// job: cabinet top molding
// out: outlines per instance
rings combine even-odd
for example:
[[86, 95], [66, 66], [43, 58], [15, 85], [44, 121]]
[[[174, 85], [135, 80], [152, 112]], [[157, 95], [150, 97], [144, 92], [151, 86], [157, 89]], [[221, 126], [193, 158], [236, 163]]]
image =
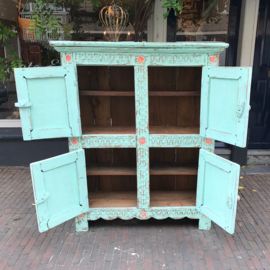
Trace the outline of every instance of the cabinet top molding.
[[205, 53], [210, 54], [216, 54], [221, 52], [228, 48], [229, 44], [221, 42], [183, 42], [165, 43], [137, 42], [90, 42], [86, 41], [82, 42], [70, 41], [50, 41], [50, 45], [54, 47], [58, 52], [85, 52], [124, 53], [130, 53], [132, 48], [132, 53], [138, 53], [142, 52], [152, 54], [156, 54], [160, 53], [165, 54], [170, 54], [174, 53], [183, 54], [188, 54], [192, 53], [201, 54]]

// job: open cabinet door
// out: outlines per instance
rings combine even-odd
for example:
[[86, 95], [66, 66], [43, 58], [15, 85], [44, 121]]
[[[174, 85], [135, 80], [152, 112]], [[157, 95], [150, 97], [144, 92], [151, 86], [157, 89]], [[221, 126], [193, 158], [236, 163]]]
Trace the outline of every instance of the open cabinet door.
[[201, 213], [209, 218], [229, 233], [234, 234], [236, 214], [239, 179], [240, 167], [239, 165], [229, 161], [216, 155], [202, 149], [201, 148], [199, 158], [198, 182], [197, 189], [197, 200], [196, 204]]
[[236, 67], [203, 67], [202, 78], [201, 101], [201, 112], [200, 135], [203, 137], [215, 139], [224, 142], [241, 147], [245, 147], [246, 145], [249, 110], [250, 90], [252, 72], [252, 68]]
[[39, 231], [43, 232], [83, 213], [87, 212], [89, 208], [87, 186], [85, 159], [84, 149], [76, 151], [49, 159], [30, 164], [33, 185], [36, 209]]
[[20, 108], [20, 115], [22, 124], [23, 138], [25, 140], [30, 140], [62, 137], [81, 136], [81, 130], [79, 104], [77, 84], [77, 80], [74, 69], [73, 67], [44, 67], [39, 68], [25, 68], [15, 69], [15, 74], [18, 102], [14, 105]]

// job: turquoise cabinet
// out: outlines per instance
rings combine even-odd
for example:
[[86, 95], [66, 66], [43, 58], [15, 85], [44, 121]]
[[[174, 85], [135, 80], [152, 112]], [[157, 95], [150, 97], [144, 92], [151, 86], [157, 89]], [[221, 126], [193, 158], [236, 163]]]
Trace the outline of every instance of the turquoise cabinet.
[[199, 220], [199, 229], [211, 229], [211, 220], [230, 233], [234, 233], [240, 166], [214, 154], [214, 145], [216, 140], [242, 147], [246, 145], [251, 75], [251, 69], [242, 67], [218, 67], [219, 54], [229, 46], [224, 43], [158, 43], [62, 42], [58, 41], [50, 43], [61, 53], [62, 67], [16, 69], [15, 74], [24, 140], [45, 139], [63, 137], [68, 137], [70, 153], [31, 164], [31, 171], [39, 230], [42, 232], [75, 217], [77, 231], [88, 231], [88, 221], [101, 218], [109, 220], [117, 218], [126, 219], [172, 218], [179, 219], [186, 217]]

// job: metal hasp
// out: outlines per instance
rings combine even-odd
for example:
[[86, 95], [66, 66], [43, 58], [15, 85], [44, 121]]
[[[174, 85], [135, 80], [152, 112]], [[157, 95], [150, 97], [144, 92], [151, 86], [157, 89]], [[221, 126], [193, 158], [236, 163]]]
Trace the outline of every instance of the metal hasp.
[[[215, 139], [245, 148], [248, 121], [251, 75], [251, 68], [235, 67], [218, 67], [219, 55], [229, 45], [224, 43], [183, 42], [177, 43], [90, 42], [56, 41], [50, 43], [61, 55], [62, 66], [41, 68], [16, 69], [15, 74], [18, 96], [18, 106], [20, 110], [24, 140], [32, 140], [64, 137], [68, 138], [70, 153], [31, 164], [31, 171], [39, 230], [43, 232], [76, 216], [76, 231], [88, 231], [88, 220], [104, 219], [109, 220], [117, 218], [126, 219], [137, 218], [143, 220], [151, 218], [160, 219], [171, 218], [180, 219], [185, 217], [199, 219], [199, 229], [210, 230], [212, 220], [229, 233], [234, 233], [237, 202], [237, 195], [240, 166], [214, 154]], [[80, 99], [78, 85], [77, 66], [88, 66], [133, 67], [134, 73], [136, 124], [133, 132], [103, 133], [82, 133]], [[149, 71], [150, 67], [201, 67], [201, 89], [197, 96], [200, 101], [200, 123], [197, 128], [197, 132], [177, 133], [151, 131], [149, 120]], [[89, 207], [88, 183], [92, 184], [91, 176], [87, 176], [86, 158], [85, 151], [92, 148], [99, 149], [131, 148], [136, 150], [136, 167], [131, 173], [137, 177], [137, 204], [131, 207], [93, 207]], [[151, 207], [150, 176], [153, 171], [149, 165], [151, 148], [173, 148], [182, 149], [199, 148], [199, 167], [190, 173], [197, 175], [197, 186], [193, 205], [181, 206]], [[183, 98], [181, 93], [176, 99]]]

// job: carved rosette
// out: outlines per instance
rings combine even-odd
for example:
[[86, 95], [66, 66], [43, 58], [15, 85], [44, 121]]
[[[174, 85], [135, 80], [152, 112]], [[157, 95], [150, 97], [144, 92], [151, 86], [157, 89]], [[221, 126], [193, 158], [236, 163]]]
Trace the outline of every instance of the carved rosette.
[[74, 54], [70, 52], [65, 52], [61, 54], [62, 61], [62, 65], [65, 66], [67, 66], [74, 65], [75, 61], [74, 56]]
[[219, 54], [214, 54], [212, 55], [208, 55], [207, 64], [209, 66], [218, 66], [219, 64]]

